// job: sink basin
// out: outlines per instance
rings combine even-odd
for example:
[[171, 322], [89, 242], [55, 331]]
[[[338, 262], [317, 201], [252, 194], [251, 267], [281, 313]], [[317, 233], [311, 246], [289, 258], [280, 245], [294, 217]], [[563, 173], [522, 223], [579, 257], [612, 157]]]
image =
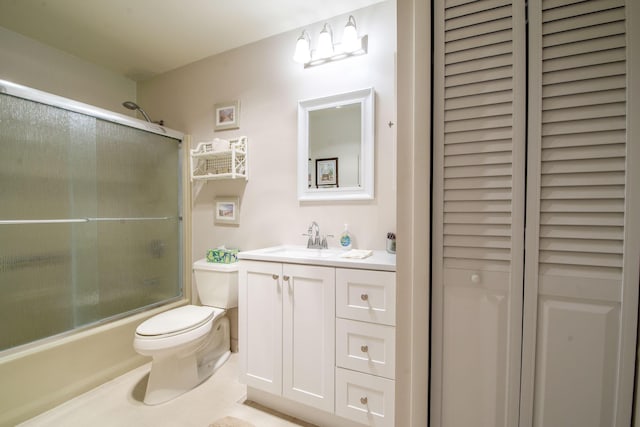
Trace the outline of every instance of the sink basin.
[[269, 248], [264, 251], [264, 253], [274, 256], [290, 258], [329, 258], [339, 256], [339, 250], [333, 249], [310, 249], [302, 247], [286, 246], [278, 246], [280, 247]]

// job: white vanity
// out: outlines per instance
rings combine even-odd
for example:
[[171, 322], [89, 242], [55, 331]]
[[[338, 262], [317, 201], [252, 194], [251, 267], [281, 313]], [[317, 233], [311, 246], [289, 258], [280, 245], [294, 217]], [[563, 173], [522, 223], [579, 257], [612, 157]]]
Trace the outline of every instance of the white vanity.
[[240, 379], [247, 384], [247, 399], [319, 425], [344, 426], [394, 426], [395, 367], [395, 255], [375, 250], [372, 256], [362, 259], [341, 258], [343, 251], [330, 249], [310, 249], [292, 246], [281, 246], [239, 253], [239, 327]]

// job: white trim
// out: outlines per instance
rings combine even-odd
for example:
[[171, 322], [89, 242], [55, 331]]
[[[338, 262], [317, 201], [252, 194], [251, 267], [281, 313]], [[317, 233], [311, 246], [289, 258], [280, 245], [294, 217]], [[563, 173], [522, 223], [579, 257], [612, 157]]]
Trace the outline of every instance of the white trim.
[[442, 107], [444, 100], [445, 81], [444, 74], [444, 27], [445, 21], [444, 0], [434, 1], [433, 9], [434, 13], [433, 95], [434, 99], [433, 119], [432, 202], [432, 219], [431, 228], [432, 238], [431, 257], [432, 261], [431, 282], [431, 371], [430, 394], [430, 425], [437, 426], [442, 426], [442, 409], [443, 377], [442, 372], [444, 341], [443, 337], [444, 295], [443, 283], [444, 279], [443, 254], [443, 227], [444, 181], [443, 177], [444, 137], [444, 112]]
[[398, 143], [397, 158], [397, 209], [398, 215], [397, 231], [403, 238], [398, 241], [397, 274], [397, 306], [404, 308], [397, 311], [396, 358], [395, 426], [422, 427], [428, 425], [429, 355], [430, 283], [430, 223], [431, 153], [430, 149], [431, 113], [431, 0], [409, 0], [397, 2], [398, 51], [397, 58], [397, 139]]
[[[374, 199], [375, 125], [375, 95], [373, 87], [317, 98], [298, 101], [298, 170], [297, 175], [298, 201], [369, 200]], [[309, 116], [309, 111], [334, 107], [341, 105], [361, 103], [361, 151], [360, 155], [361, 163], [361, 187], [315, 188], [308, 188], [308, 172], [309, 146], [308, 142]]]
[[[526, 212], [527, 224], [525, 232], [525, 251], [527, 260], [524, 273], [524, 284], [522, 356], [520, 404], [520, 427], [533, 426], [533, 413], [535, 378], [537, 317], [539, 247], [540, 199], [540, 153], [539, 146], [533, 142], [541, 140], [542, 93], [542, 81], [534, 76], [542, 76], [541, 7], [540, 0], [531, 0], [528, 4], [528, 10], [529, 30], [528, 35], [529, 47], [528, 116], [527, 191], [526, 200]], [[535, 46], [541, 47], [536, 50]]]
[[[640, 57], [637, 50], [640, 45], [640, 32], [636, 26], [640, 24], [640, 3], [636, 0], [625, 0], [626, 20], [626, 54], [627, 100], [626, 123], [627, 128], [626, 149], [625, 218], [624, 231], [622, 300], [621, 315], [621, 335], [620, 362], [617, 392], [619, 397], [616, 415], [616, 426], [631, 426], [633, 412], [635, 412], [635, 426], [639, 425], [638, 403], [640, 398], [636, 394], [634, 406], [634, 373], [636, 381], [640, 381], [636, 369], [639, 286], [640, 280], [640, 170], [640, 126], [637, 120], [640, 114]], [[638, 395], [640, 389], [635, 388]]]

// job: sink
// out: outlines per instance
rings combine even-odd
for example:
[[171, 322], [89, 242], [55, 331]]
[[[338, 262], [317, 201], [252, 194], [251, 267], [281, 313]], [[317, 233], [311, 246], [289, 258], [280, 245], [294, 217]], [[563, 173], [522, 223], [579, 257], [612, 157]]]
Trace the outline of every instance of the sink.
[[277, 246], [279, 247], [268, 248], [264, 250], [264, 253], [274, 256], [289, 258], [321, 258], [319, 259], [337, 257], [341, 253], [339, 249], [311, 249], [303, 247], [291, 246]]

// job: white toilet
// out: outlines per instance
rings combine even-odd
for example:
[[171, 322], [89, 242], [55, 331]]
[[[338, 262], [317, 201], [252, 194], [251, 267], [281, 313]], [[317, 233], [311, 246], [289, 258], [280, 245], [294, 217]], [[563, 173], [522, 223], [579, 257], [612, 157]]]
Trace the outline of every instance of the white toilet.
[[140, 354], [153, 358], [144, 400], [146, 404], [153, 405], [162, 403], [172, 399], [195, 387], [214, 373], [230, 356], [230, 337], [229, 320], [225, 314], [227, 308], [237, 307], [238, 297], [238, 264], [215, 264], [202, 259], [193, 264], [197, 291], [203, 306], [187, 305], [161, 313], [143, 322], [136, 330], [134, 341], [134, 349]]

